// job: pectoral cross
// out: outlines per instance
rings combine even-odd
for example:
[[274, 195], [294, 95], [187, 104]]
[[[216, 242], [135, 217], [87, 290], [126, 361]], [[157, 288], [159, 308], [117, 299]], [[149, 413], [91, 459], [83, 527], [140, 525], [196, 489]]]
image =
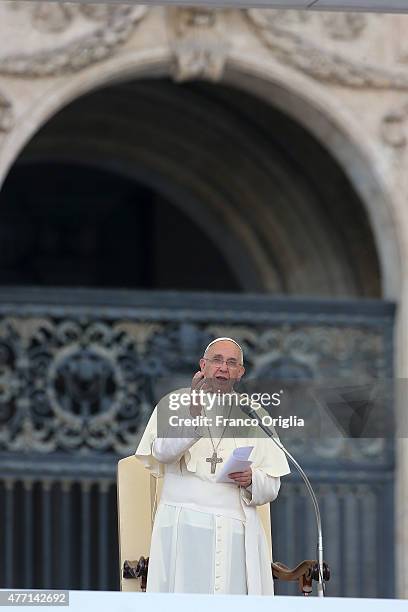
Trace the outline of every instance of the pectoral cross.
[[218, 457], [216, 451], [214, 451], [211, 457], [206, 458], [206, 462], [212, 463], [211, 464], [211, 474], [215, 474], [217, 464], [223, 462], [223, 459], [220, 457]]

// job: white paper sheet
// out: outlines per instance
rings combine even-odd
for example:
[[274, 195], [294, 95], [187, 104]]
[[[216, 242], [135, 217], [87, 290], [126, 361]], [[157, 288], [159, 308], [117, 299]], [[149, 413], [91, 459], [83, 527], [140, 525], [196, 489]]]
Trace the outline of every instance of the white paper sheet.
[[226, 462], [222, 466], [216, 478], [216, 482], [237, 484], [231, 479], [227, 475], [231, 473], [243, 471], [250, 467], [253, 462], [248, 459], [254, 447], [252, 446], [248, 446], [246, 447], [240, 447], [236, 448]]

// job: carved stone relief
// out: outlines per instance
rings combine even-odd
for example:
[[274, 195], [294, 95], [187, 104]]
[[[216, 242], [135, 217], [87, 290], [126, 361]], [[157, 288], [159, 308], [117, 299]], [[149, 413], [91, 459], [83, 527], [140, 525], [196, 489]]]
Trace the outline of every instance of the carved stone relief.
[[366, 26], [367, 22], [367, 16], [361, 13], [336, 13], [317, 12], [315, 13], [297, 10], [273, 10], [273, 19], [275, 24], [280, 27], [301, 27], [307, 24], [321, 29], [322, 34], [326, 34], [330, 38], [344, 40], [352, 40], [358, 38]]
[[358, 38], [365, 28], [367, 21], [367, 17], [361, 13], [327, 13], [321, 13], [319, 16], [326, 31], [332, 39], [345, 40], [349, 41]]
[[[316, 36], [311, 35], [313, 31], [303, 32], [301, 27], [290, 27], [297, 15], [283, 15], [273, 10], [250, 9], [245, 13], [261, 40], [271, 49], [278, 60], [303, 72], [314, 79], [335, 85], [356, 89], [364, 88], [369, 89], [385, 89], [408, 90], [408, 72], [404, 70], [353, 59], [351, 55], [346, 53], [347, 46], [344, 51], [332, 49], [328, 46], [316, 43]], [[365, 27], [365, 21], [366, 17], [333, 15], [321, 15], [317, 17], [324, 25], [329, 37], [336, 39], [349, 40], [357, 38]], [[309, 15], [308, 19], [317, 18]]]
[[[12, 4], [4, 3], [1, 7], [0, 24], [3, 16], [3, 26], [30, 32], [29, 43], [32, 47], [29, 51], [19, 52], [18, 45], [13, 45], [13, 41], [4, 47], [0, 56], [0, 74], [8, 76], [29, 77], [42, 77], [58, 75], [77, 71], [97, 61], [105, 59], [113, 54], [117, 47], [126, 41], [147, 12], [147, 7], [115, 4], [107, 5], [68, 4], [42, 2], [36, 3], [16, 2]], [[37, 36], [31, 36], [33, 29]]]
[[215, 81], [221, 79], [228, 49], [227, 35], [221, 24], [219, 11], [203, 8], [187, 8], [175, 7], [168, 10], [170, 28], [172, 35], [172, 48], [174, 55], [174, 61], [173, 74], [176, 81], [183, 81], [198, 78], [204, 78]]
[[0, 92], [0, 132], [6, 132], [12, 129], [14, 121], [13, 120], [12, 106], [10, 101], [2, 94]]
[[380, 127], [380, 134], [384, 143], [396, 149], [401, 149], [405, 147], [407, 142], [406, 123], [408, 116], [408, 102], [398, 108], [396, 108], [386, 113], [382, 119]]
[[65, 31], [69, 25], [75, 18], [75, 11], [79, 10], [74, 6], [67, 4], [39, 2], [34, 4], [31, 8], [31, 21], [34, 28], [41, 32], [49, 33], [52, 32], [57, 33]]

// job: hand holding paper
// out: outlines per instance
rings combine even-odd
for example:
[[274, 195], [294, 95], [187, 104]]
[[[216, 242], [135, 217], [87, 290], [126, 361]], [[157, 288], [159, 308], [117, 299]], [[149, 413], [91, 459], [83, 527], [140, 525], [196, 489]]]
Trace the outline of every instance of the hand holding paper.
[[253, 462], [248, 459], [254, 447], [252, 446], [248, 446], [246, 447], [240, 447], [236, 448], [220, 470], [215, 482], [236, 484], [235, 481], [228, 477], [228, 474], [235, 472], [241, 472], [247, 470]]

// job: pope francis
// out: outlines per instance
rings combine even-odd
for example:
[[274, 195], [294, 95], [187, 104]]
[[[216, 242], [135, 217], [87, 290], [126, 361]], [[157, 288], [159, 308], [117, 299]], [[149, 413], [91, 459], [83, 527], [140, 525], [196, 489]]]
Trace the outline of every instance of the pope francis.
[[[147, 591], [154, 592], [253, 594], [273, 595], [273, 585], [270, 556], [264, 531], [255, 507], [272, 501], [279, 495], [280, 477], [290, 472], [284, 453], [268, 437], [238, 437], [226, 433], [226, 427], [214, 428], [209, 424], [181, 427], [176, 435], [160, 435], [160, 414], [168, 414], [168, 396], [161, 400], [154, 410], [135, 454], [154, 475], [164, 477], [162, 492], [153, 527], [147, 585]], [[219, 399], [234, 394], [233, 385], [244, 375], [243, 352], [238, 343], [230, 338], [217, 338], [208, 345], [200, 362], [200, 370], [194, 375], [189, 393], [191, 400], [187, 409], [191, 423], [208, 412], [203, 397], [211, 394]], [[252, 446], [250, 468], [229, 474], [230, 482], [217, 482], [217, 473], [238, 446]], [[224, 412], [231, 408], [223, 406]]]

